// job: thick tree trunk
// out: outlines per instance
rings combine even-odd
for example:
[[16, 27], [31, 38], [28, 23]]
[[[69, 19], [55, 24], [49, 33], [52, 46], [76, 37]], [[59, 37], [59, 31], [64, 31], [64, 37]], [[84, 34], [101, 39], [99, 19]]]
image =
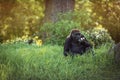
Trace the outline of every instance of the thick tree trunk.
[[75, 0], [46, 0], [45, 3], [45, 13], [44, 22], [56, 22], [58, 19], [58, 14], [60, 13], [64, 13], [69, 11], [73, 11], [74, 10]]

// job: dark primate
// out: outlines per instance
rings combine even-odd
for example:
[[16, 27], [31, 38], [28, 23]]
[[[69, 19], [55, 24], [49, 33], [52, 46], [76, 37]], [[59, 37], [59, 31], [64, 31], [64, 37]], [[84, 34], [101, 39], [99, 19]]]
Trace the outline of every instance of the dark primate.
[[78, 54], [82, 54], [88, 50], [88, 49], [92, 48], [92, 46], [87, 40], [84, 36], [84, 35], [81, 34], [79, 30], [75, 29], [71, 31], [70, 35], [66, 38], [64, 46], [64, 56], [67, 56], [69, 54], [73, 54], [71, 55]]
[[120, 42], [114, 46], [114, 56], [115, 62], [120, 64]]

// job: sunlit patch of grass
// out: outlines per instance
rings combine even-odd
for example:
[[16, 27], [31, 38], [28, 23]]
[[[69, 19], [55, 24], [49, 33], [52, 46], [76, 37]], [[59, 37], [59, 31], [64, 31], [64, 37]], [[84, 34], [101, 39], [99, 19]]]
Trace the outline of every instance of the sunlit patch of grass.
[[[103, 71], [107, 73], [107, 67], [111, 65], [112, 64], [112, 60], [110, 60], [105, 56], [109, 55], [107, 53], [109, 46], [107, 45], [103, 45], [95, 49], [95, 54], [93, 57], [92, 53], [87, 53], [83, 55], [79, 56], [79, 55], [74, 57], [73, 60], [70, 56], [66, 57], [63, 56], [63, 46], [53, 45], [44, 45], [40, 46], [30, 45], [23, 43], [18, 43], [14, 44], [8, 44], [0, 45], [0, 80], [57, 80], [55, 79], [62, 80], [99, 80], [104, 79], [107, 77], [103, 75], [102, 76]], [[107, 76], [111, 73], [112, 72], [108, 71], [109, 74], [107, 74]]]

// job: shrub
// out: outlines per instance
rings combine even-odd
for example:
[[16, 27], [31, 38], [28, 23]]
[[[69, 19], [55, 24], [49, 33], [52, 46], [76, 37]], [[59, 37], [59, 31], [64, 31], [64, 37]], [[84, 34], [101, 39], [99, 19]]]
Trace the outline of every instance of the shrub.
[[61, 20], [55, 23], [45, 23], [40, 30], [41, 30], [40, 33], [41, 31], [43, 41], [45, 41], [45, 43], [60, 44], [60, 45], [64, 43], [65, 39], [69, 34], [71, 30], [75, 28], [79, 29], [82, 34], [85, 35], [85, 36], [92, 44], [96, 46], [107, 43], [111, 43], [112, 42], [113, 44], [113, 41], [107, 30], [108, 29], [103, 28], [100, 24], [94, 28], [92, 29], [84, 30], [84, 28], [81, 28], [79, 24], [80, 23], [75, 22], [71, 20], [72, 21], [68, 20]]
[[[43, 12], [44, 10], [43, 5], [44, 7], [43, 2], [43, 0], [41, 1], [42, 0], [38, 1], [32, 0], [27, 1], [23, 0], [9, 0], [8, 2], [4, 1], [5, 0], [0, 0], [0, 9], [3, 9], [1, 10], [0, 11], [0, 15], [2, 16], [0, 22], [0, 41], [1, 43], [9, 39], [15, 39], [16, 37], [20, 37], [24, 35], [28, 35], [30, 36], [34, 33], [38, 31], [39, 29], [40, 22], [44, 16]], [[6, 8], [6, 6], [3, 4], [6, 4], [7, 2], [7, 6], [9, 8]]]
[[46, 23], [42, 26], [40, 30], [42, 37], [42, 38], [45, 43], [58, 44], [60, 45], [63, 44], [65, 39], [69, 34], [72, 29], [77, 28], [79, 29], [80, 28], [78, 24], [72, 21], [66, 20], [62, 20], [60, 21], [59, 21], [55, 23]]
[[47, 23], [43, 24], [43, 25], [40, 30], [40, 33], [44, 42], [47, 43], [58, 44], [62, 45], [60, 44], [63, 44], [65, 39], [69, 34], [72, 29], [76, 29], [74, 28], [80, 29], [81, 32], [85, 25], [86, 27], [90, 21], [90, 19], [87, 14], [85, 17], [86, 12], [82, 10], [81, 9], [81, 13], [77, 12], [71, 13], [72, 12], [63, 13], [65, 14], [61, 14], [57, 15], [59, 16], [58, 20], [60, 20], [54, 23]]
[[85, 31], [87, 32], [83, 32], [89, 40], [93, 42], [95, 46], [101, 45], [107, 43], [111, 43], [112, 42], [113, 44], [113, 41], [111, 37], [106, 29], [102, 27], [96, 27], [90, 30]]
[[17, 37], [14, 39], [10, 39], [3, 42], [2, 44], [9, 44], [22, 43], [33, 44], [39, 46], [43, 45], [42, 44], [42, 41], [36, 33], [35, 35], [34, 35], [31, 37], [27, 36], [29, 35], [24, 35], [21, 37]]

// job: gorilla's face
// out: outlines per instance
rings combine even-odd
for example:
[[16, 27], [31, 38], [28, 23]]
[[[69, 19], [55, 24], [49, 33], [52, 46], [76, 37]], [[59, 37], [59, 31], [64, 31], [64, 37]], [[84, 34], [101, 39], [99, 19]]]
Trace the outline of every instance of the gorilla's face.
[[86, 39], [82, 34], [79, 40], [79, 43], [84, 43], [82, 42], [86, 41]]
[[81, 43], [85, 41], [85, 37], [79, 32], [75, 32], [71, 34], [72, 36], [73, 41], [76, 42]]
[[71, 34], [72, 36], [73, 41], [74, 39], [74, 42], [78, 42], [81, 41], [81, 36], [80, 32], [75, 32]]

